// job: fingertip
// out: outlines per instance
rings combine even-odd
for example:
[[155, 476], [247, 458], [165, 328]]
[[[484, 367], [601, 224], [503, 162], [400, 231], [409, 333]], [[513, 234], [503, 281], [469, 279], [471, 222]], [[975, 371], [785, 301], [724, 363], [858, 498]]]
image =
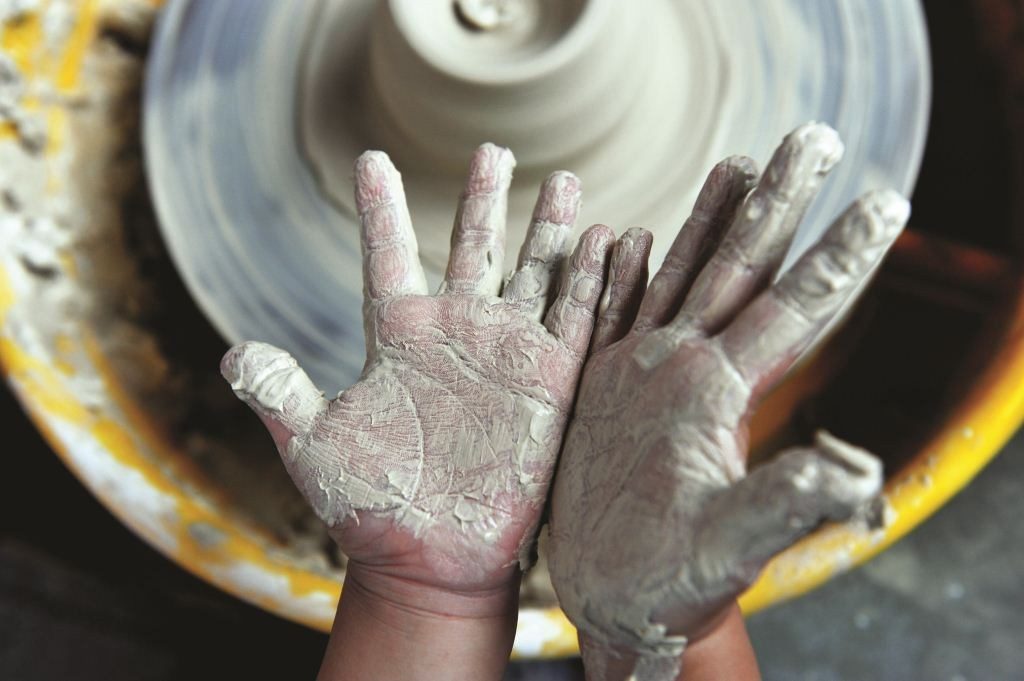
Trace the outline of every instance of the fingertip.
[[[911, 208], [910, 202], [894, 190], [880, 190], [866, 193], [855, 201], [847, 212], [837, 220], [822, 241], [838, 252], [855, 254], [859, 268], [868, 271], [881, 259], [905, 227], [910, 216]], [[854, 270], [847, 268], [851, 274]]]
[[616, 243], [616, 248], [624, 252], [643, 254], [648, 255], [653, 245], [653, 234], [649, 230], [639, 227], [631, 227], [619, 237]]
[[815, 435], [815, 447], [824, 459], [842, 468], [855, 477], [865, 480], [865, 492], [876, 493], [880, 489], [883, 478], [883, 466], [882, 461], [866, 450], [855, 446], [834, 436], [824, 429], [817, 431]]
[[369, 209], [392, 198], [396, 187], [401, 187], [401, 176], [386, 153], [378, 150], [369, 150], [362, 153], [357, 159], [354, 166], [355, 186], [355, 196], [357, 209], [360, 213], [364, 213]]
[[896, 191], [889, 189], [868, 192], [858, 200], [863, 210], [879, 217], [889, 230], [897, 233], [903, 229], [910, 217], [912, 209], [909, 200]]
[[549, 174], [545, 179], [544, 186], [559, 187], [564, 187], [571, 188], [575, 190], [579, 190], [581, 186], [581, 181], [578, 176], [570, 171], [564, 170], [556, 170]]
[[222, 375], [229, 384], [237, 397], [264, 418], [273, 413], [281, 413], [290, 387], [281, 378], [293, 372], [301, 372], [295, 359], [287, 352], [269, 344], [256, 341], [246, 341], [229, 349], [222, 358], [220, 368]]
[[585, 230], [580, 238], [574, 263], [575, 266], [603, 279], [616, 242], [615, 232], [605, 224], [594, 224]]
[[497, 190], [507, 189], [511, 182], [513, 170], [516, 164], [514, 156], [510, 149], [487, 142], [481, 145], [476, 149], [471, 160], [466, 189], [467, 195], [493, 192]]
[[719, 175], [725, 178], [733, 178], [738, 177], [746, 179], [752, 185], [759, 176], [760, 172], [756, 161], [748, 156], [740, 155], [734, 155], [724, 159], [715, 166], [710, 173], [713, 175]]
[[236, 391], [242, 390], [249, 386], [259, 368], [266, 366], [283, 356], [292, 359], [287, 353], [269, 344], [256, 341], [246, 341], [230, 348], [223, 356], [220, 363], [220, 372], [223, 377], [231, 386]]
[[242, 351], [242, 344], [231, 347], [222, 357], [219, 364], [219, 369], [222, 376], [232, 387], [237, 382], [240, 370], [239, 364]]
[[861, 522], [870, 529], [879, 529], [887, 524], [885, 500], [881, 497], [884, 484], [884, 467], [880, 459], [871, 453], [837, 438], [822, 429], [816, 433], [813, 451], [822, 468], [823, 475], [820, 484], [820, 492], [824, 498], [830, 500], [831, 504], [822, 507], [822, 515], [832, 520]]
[[838, 132], [828, 124], [815, 121], [811, 121], [798, 127], [786, 136], [783, 143], [783, 147], [794, 147], [797, 151], [809, 154], [815, 158], [817, 165], [816, 172], [825, 173], [831, 170], [842, 158], [845, 152], [845, 147]]
[[581, 243], [587, 243], [591, 248], [606, 249], [611, 247], [616, 240], [615, 232], [609, 226], [599, 223], [595, 223], [586, 229], [581, 236]]
[[570, 172], [559, 170], [549, 175], [542, 185], [534, 211], [533, 217], [534, 221], [542, 221], [571, 226], [575, 221], [581, 202], [582, 191], [581, 182], [577, 176]]
[[254, 411], [271, 432], [277, 444], [282, 447], [292, 435], [308, 431], [328, 403], [291, 354], [270, 344], [254, 341], [247, 341], [229, 349], [220, 362], [221, 373], [231, 386], [236, 396]]
[[708, 175], [699, 193], [694, 206], [693, 216], [706, 219], [720, 215], [719, 225], [722, 229], [727, 227], [732, 215], [740, 201], [757, 185], [760, 175], [756, 162], [751, 158], [744, 156], [730, 156], [714, 166]]
[[653, 234], [648, 230], [638, 227], [632, 227], [616, 239], [612, 250], [609, 279], [625, 277], [630, 279], [632, 285], [637, 284], [632, 279], [639, 279], [638, 272], [642, 269], [644, 274], [642, 278], [645, 285], [647, 280], [647, 263], [653, 244]]
[[356, 160], [354, 166], [354, 173], [357, 179], [370, 182], [378, 182], [397, 172], [388, 154], [380, 150], [365, 150]]

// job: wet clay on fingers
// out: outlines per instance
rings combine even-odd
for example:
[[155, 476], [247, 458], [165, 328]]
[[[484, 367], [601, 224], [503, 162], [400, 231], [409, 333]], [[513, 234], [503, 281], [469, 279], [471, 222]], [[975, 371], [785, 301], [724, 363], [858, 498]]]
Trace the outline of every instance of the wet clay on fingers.
[[857, 201], [781, 279], [772, 283], [795, 230], [828, 170], [838, 162], [843, 148], [835, 132], [822, 124], [808, 124], [788, 135], [759, 181], [751, 160], [729, 158], [712, 171], [692, 214], [644, 296], [646, 279], [632, 274], [643, 267], [651, 246], [642, 239], [618, 242], [612, 262], [634, 262], [630, 267], [612, 268], [609, 297], [623, 311], [613, 330], [596, 334], [554, 484], [549, 565], [561, 605], [587, 642], [583, 649], [589, 679], [601, 680], [612, 649], [637, 655], [635, 678], [641, 681], [675, 680], [687, 641], [702, 636], [772, 557], [825, 520], [845, 521], [869, 505], [881, 489], [882, 469], [878, 459], [823, 432], [812, 445], [782, 452], [776, 459], [746, 476], [747, 422], [760, 396], [778, 381], [860, 289], [902, 229], [909, 215], [909, 203], [893, 192], [870, 193]]
[[381, 535], [396, 543], [396, 554], [414, 546], [417, 575], [440, 585], [474, 583], [528, 561], [602, 293], [612, 238], [609, 228], [597, 226], [586, 231], [570, 256], [573, 225], [580, 200], [579, 180], [567, 173], [555, 173], [543, 185], [516, 270], [503, 288], [502, 279], [506, 199], [515, 160], [509, 150], [486, 144], [475, 154], [453, 228], [451, 257], [438, 295], [428, 295], [400, 176], [384, 153], [366, 152], [356, 165], [356, 197], [362, 228], [366, 364], [360, 380], [329, 402], [285, 351], [260, 343], [245, 343], [230, 350], [221, 367], [236, 393], [260, 415], [276, 441], [289, 474], [343, 549], [356, 561]]

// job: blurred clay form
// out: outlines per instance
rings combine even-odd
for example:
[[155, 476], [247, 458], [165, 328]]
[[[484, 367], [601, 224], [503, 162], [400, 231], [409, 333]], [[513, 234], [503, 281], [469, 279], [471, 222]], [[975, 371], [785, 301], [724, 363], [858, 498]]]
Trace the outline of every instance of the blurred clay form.
[[894, 192], [870, 193], [853, 204], [777, 283], [772, 283], [795, 230], [829, 170], [839, 161], [843, 148], [836, 132], [824, 125], [808, 124], [788, 135], [759, 182], [752, 160], [730, 157], [713, 170], [665, 262], [648, 287], [646, 265], [651, 235], [636, 229], [630, 242], [616, 244], [601, 317], [615, 322], [596, 331], [554, 485], [549, 566], [560, 604], [580, 631], [589, 679], [605, 679], [603, 668], [623, 651], [639, 656], [634, 676], [640, 681], [675, 680], [686, 641], [704, 634], [756, 577], [767, 561], [825, 520], [847, 520], [869, 505], [881, 491], [882, 467], [876, 457], [821, 432], [813, 444], [784, 452], [746, 478], [747, 423], [758, 401], [782, 377], [858, 291], [902, 229], [909, 215], [909, 203]]

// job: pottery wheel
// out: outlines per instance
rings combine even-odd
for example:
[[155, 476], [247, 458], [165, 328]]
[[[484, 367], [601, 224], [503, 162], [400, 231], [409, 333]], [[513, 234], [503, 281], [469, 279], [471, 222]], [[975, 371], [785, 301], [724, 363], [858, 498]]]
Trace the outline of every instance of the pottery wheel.
[[848, 149], [798, 234], [789, 261], [817, 238], [835, 215], [864, 190], [890, 186], [909, 194], [916, 177], [927, 129], [930, 71], [923, 15], [918, 0], [638, 0], [331, 0], [283, 3], [271, 0], [169, 0], [162, 12], [147, 71], [145, 138], [148, 170], [162, 228], [177, 267], [208, 317], [229, 342], [255, 338], [289, 349], [328, 395], [352, 382], [362, 367], [361, 286], [358, 227], [352, 199], [351, 164], [364, 148], [385, 149], [403, 174], [427, 276], [438, 283], [447, 257], [448, 234], [471, 152], [484, 140], [511, 147], [518, 161], [509, 208], [508, 263], [511, 269], [541, 179], [554, 169], [569, 168], [582, 178], [584, 191], [580, 228], [598, 220], [620, 231], [637, 224], [655, 232], [655, 266], [690, 209], [704, 175], [717, 160], [737, 152], [750, 155], [763, 165], [786, 131], [807, 120], [825, 121], [840, 131]]

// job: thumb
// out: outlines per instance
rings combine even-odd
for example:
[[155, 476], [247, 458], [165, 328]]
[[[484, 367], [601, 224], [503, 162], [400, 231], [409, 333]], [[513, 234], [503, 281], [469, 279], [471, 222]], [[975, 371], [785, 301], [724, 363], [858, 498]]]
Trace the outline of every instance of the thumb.
[[[844, 521], [865, 510], [880, 493], [883, 477], [882, 464], [875, 456], [821, 431], [812, 447], [793, 448], [785, 451], [771, 462], [754, 470], [749, 476], [715, 496], [703, 510], [698, 551], [699, 570], [709, 586], [730, 584], [739, 591], [750, 584], [767, 561], [826, 520]], [[748, 584], [736, 585], [737, 579]]]
[[220, 366], [222, 375], [230, 384], [236, 395], [258, 415], [269, 431], [280, 451], [284, 452], [291, 437], [308, 433], [327, 407], [327, 401], [290, 354], [269, 344], [251, 341], [232, 347], [222, 358]]

